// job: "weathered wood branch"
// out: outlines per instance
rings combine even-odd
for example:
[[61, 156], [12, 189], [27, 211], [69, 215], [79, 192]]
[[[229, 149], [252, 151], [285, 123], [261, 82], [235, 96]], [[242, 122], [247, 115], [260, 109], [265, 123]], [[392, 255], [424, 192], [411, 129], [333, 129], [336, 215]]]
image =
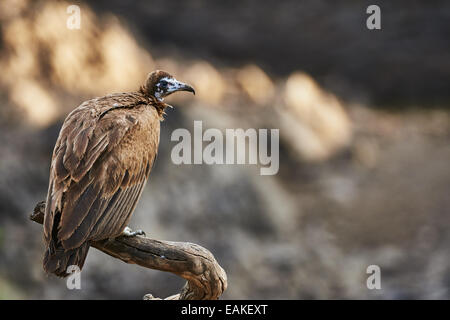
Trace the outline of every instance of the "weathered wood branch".
[[[140, 236], [130, 237], [121, 236], [115, 239], [92, 242], [91, 246], [111, 256], [131, 264], [137, 264], [144, 267], [173, 273], [187, 280], [186, 285], [182, 288], [181, 293], [165, 298], [169, 300], [211, 300], [218, 299], [222, 293], [226, 290], [227, 284], [227, 278], [225, 272], [215, 259], [211, 252], [204, 248], [196, 244], [184, 242], [175, 242], [155, 240]], [[30, 217], [30, 219], [38, 223], [42, 224], [44, 219], [45, 202], [43, 201], [38, 203]], [[148, 293], [143, 299], [157, 299]]]

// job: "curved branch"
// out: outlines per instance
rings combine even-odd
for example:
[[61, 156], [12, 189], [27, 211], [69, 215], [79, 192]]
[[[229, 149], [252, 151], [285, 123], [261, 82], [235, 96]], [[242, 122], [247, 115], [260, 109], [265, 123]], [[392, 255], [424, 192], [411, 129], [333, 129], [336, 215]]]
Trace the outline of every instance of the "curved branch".
[[[219, 298], [222, 293], [226, 290], [227, 284], [227, 279], [226, 274], [222, 267], [218, 264], [211, 252], [204, 248], [196, 244], [184, 242], [160, 241], [138, 236], [132, 237], [126, 237], [122, 236], [114, 239], [91, 242], [91, 246], [111, 256], [131, 264], [137, 264], [144, 267], [173, 273], [187, 280], [187, 282], [179, 294], [168, 297], [165, 299], [174, 300], [214, 300]], [[45, 206], [45, 202], [43, 201], [37, 204], [30, 219], [42, 225], [44, 218]], [[157, 299], [150, 294], [146, 294], [143, 299]]]

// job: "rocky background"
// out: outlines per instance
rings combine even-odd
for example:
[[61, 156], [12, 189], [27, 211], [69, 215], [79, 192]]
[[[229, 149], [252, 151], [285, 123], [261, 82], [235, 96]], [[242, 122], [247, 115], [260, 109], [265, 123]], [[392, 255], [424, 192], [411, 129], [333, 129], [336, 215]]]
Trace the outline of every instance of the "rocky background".
[[[67, 290], [65, 281], [44, 275], [41, 264], [43, 251], [42, 226], [27, 220], [35, 204], [46, 197], [51, 152], [64, 117], [84, 100], [114, 92], [137, 90], [148, 72], [157, 68], [166, 70], [197, 88], [195, 98], [183, 94], [169, 99], [173, 105], [162, 125], [159, 158], [129, 226], [144, 229], [151, 238], [195, 242], [211, 250], [228, 274], [229, 286], [223, 297], [229, 299], [350, 299], [450, 298], [450, 169], [450, 113], [449, 3], [445, 1], [396, 3], [377, 1], [382, 11], [382, 31], [368, 31], [365, 26], [367, 4], [363, 1], [239, 1], [136, 1], [131, 5], [124, 1], [46, 1], [4, 0], [0, 2], [0, 299], [139, 299], [147, 293], [162, 297], [176, 293], [184, 282], [176, 276], [128, 265], [91, 248], [82, 276], [82, 290]], [[174, 165], [169, 155], [175, 143], [170, 141], [171, 132], [179, 127], [193, 131], [193, 120], [202, 120], [204, 128], [280, 128], [280, 170], [276, 176], [260, 176], [258, 165]], [[81, 7], [81, 30], [66, 29], [67, 7], [73, 3]], [[368, 290], [366, 268], [371, 264], [380, 265], [382, 290]]]

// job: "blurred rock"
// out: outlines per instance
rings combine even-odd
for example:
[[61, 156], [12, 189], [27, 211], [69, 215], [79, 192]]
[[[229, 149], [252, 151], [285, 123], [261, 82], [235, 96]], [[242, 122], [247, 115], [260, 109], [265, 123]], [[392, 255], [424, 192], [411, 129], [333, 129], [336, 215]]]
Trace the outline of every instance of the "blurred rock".
[[284, 99], [287, 109], [278, 109], [281, 117], [281, 132], [295, 150], [302, 157], [307, 160], [321, 160], [325, 159], [338, 150], [349, 144], [352, 129], [351, 124], [345, 111], [336, 97], [320, 88], [317, 84], [311, 77], [304, 73], [294, 73], [287, 80], [284, 95]]
[[266, 105], [272, 103], [272, 99], [274, 95], [275, 89], [274, 85], [272, 81], [262, 69], [257, 66], [253, 65], [248, 65], [239, 70], [237, 76], [237, 80], [239, 84], [243, 89], [246, 94], [250, 97], [253, 102], [259, 105]]
[[30, 122], [39, 126], [46, 126], [55, 121], [59, 113], [57, 107], [56, 102], [47, 90], [39, 86], [39, 84], [28, 80], [18, 79], [15, 83], [11, 90], [10, 97], [12, 102], [25, 111]]
[[[71, 30], [66, 27], [67, 14], [65, 9], [71, 4], [67, 2], [52, 2], [38, 1], [32, 6], [19, 6], [8, 14], [9, 19], [3, 19], [2, 24], [3, 42], [2, 58], [0, 67], [3, 71], [0, 75], [0, 84], [6, 87], [5, 91], [11, 93], [10, 97], [13, 103], [25, 110], [29, 122], [38, 125], [48, 125], [57, 117], [67, 113], [73, 106], [63, 104], [68, 95], [73, 97], [102, 95], [116, 91], [130, 91], [138, 88], [149, 71], [153, 69], [153, 62], [151, 56], [137, 44], [134, 38], [115, 17], [110, 16], [100, 19], [94, 15], [88, 7], [82, 6], [82, 24], [80, 30]], [[57, 101], [43, 90], [54, 91], [62, 91], [67, 96]]]
[[226, 89], [226, 84], [224, 80], [218, 70], [208, 63], [204, 62], [197, 62], [192, 65], [184, 72], [183, 79], [187, 79], [185, 81], [193, 85], [194, 88], [196, 88], [196, 93], [199, 99], [203, 101], [208, 104], [217, 105], [221, 102]]

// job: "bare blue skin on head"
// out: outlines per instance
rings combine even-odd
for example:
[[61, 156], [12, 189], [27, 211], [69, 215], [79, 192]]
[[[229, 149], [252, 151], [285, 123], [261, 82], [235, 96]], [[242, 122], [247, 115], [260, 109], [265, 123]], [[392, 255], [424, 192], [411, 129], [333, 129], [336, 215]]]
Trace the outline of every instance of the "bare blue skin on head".
[[156, 89], [154, 94], [156, 98], [160, 101], [163, 101], [164, 97], [176, 91], [187, 91], [191, 92], [195, 94], [195, 92], [193, 88], [185, 83], [182, 82], [170, 77], [163, 77], [156, 85]]

